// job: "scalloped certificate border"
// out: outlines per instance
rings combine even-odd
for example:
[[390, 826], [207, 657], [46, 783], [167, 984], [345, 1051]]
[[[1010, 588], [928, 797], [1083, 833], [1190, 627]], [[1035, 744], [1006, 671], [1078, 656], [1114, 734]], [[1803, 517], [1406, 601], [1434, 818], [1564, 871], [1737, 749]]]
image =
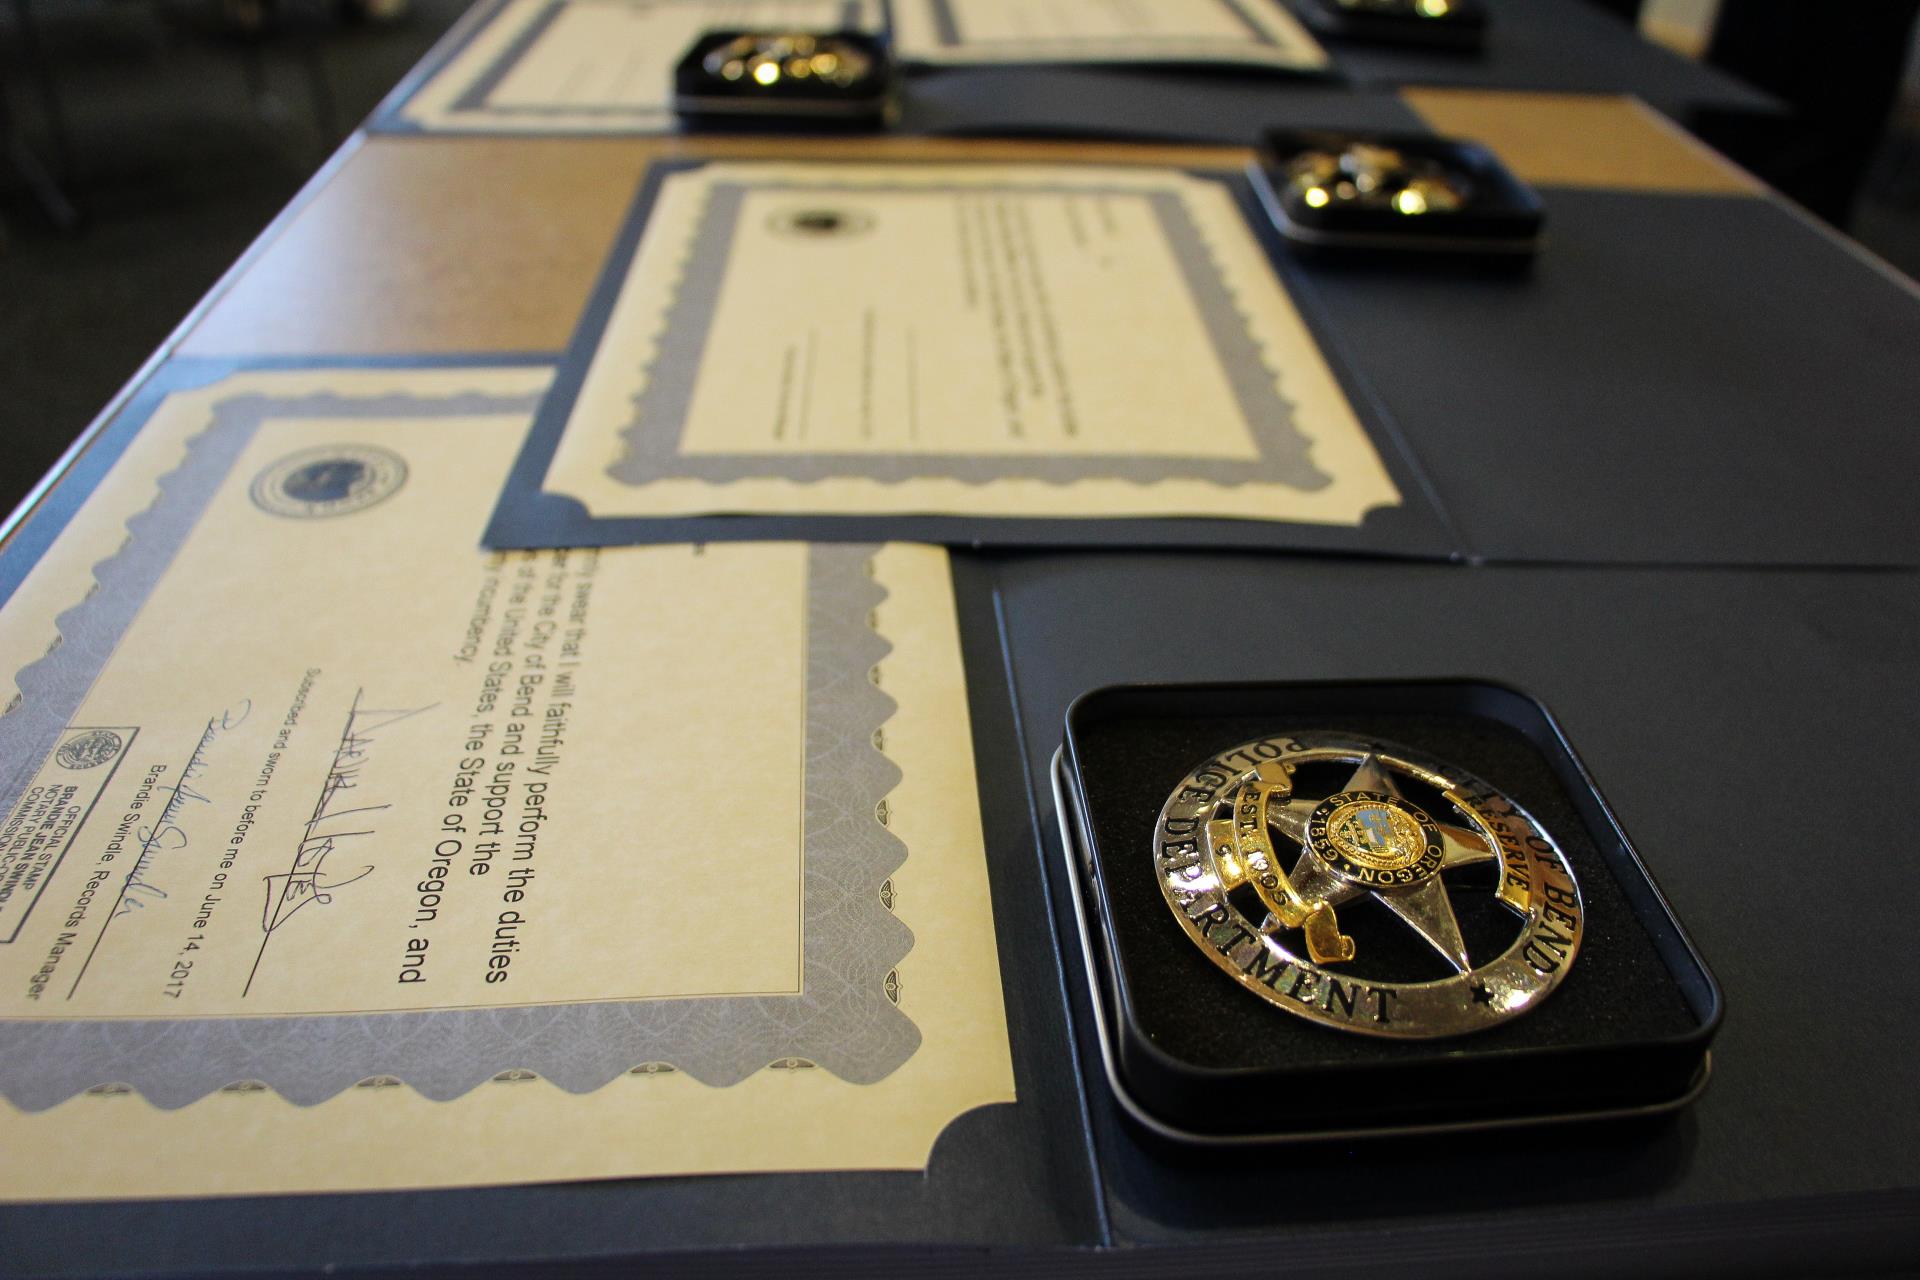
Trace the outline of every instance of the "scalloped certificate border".
[[[1116, 479], [1144, 485], [1183, 477], [1227, 486], [1269, 482], [1311, 493], [1335, 482], [1311, 460], [1312, 441], [1296, 424], [1293, 406], [1279, 393], [1277, 372], [1269, 367], [1179, 191], [1133, 187], [992, 183], [921, 184], [775, 180], [763, 183], [724, 179], [712, 182], [652, 358], [642, 371], [642, 389], [634, 396], [635, 416], [621, 431], [628, 452], [606, 472], [621, 483], [638, 487], [665, 479], [692, 479], [715, 484], [770, 478], [802, 483], [841, 478], [865, 478], [891, 484], [926, 477], [982, 484], [1005, 479], [1029, 479], [1061, 484], [1094, 479]], [[1175, 259], [1259, 452], [1253, 461], [1136, 454], [1033, 455], [814, 453], [688, 454], [681, 444], [746, 195], [766, 192], [946, 196], [1007, 194], [1095, 195], [1148, 202]]]
[[[1102, 55], [1113, 49], [1134, 48], [1137, 55], [1162, 60], [1200, 49], [1212, 50], [1227, 58], [1241, 53], [1240, 43], [1222, 40], [1146, 38], [1133, 42], [1123, 37], [1027, 37], [971, 38], [962, 34], [952, 0], [923, 0], [931, 19], [940, 49], [1007, 49], [1017, 57], [1028, 56], [1031, 49], [1059, 50], [1070, 55], [1076, 47], [1091, 47]], [[1218, 5], [1247, 30], [1247, 40], [1256, 46], [1279, 49], [1279, 41], [1249, 15], [1237, 0], [1217, 0]], [[1164, 51], [1169, 44], [1175, 47], [1171, 54]]]
[[[397, 1077], [431, 1100], [449, 1100], [506, 1071], [531, 1071], [572, 1093], [588, 1093], [636, 1067], [677, 1069], [712, 1087], [728, 1087], [767, 1067], [800, 1058], [856, 1085], [883, 1080], [918, 1051], [921, 1031], [886, 994], [888, 977], [913, 946], [913, 935], [882, 900], [883, 884], [907, 857], [906, 845], [880, 822], [879, 807], [903, 775], [874, 743], [897, 706], [868, 676], [892, 647], [871, 625], [887, 591], [871, 574], [875, 545], [820, 545], [808, 549], [803, 844], [803, 970], [799, 995], [677, 998], [533, 1006], [257, 1018], [0, 1020], [0, 1095], [24, 1111], [41, 1111], [93, 1087], [124, 1084], [162, 1108], [176, 1108], [238, 1082], [264, 1084], [291, 1102], [310, 1106], [372, 1077]], [[402, 449], [406, 419], [530, 413], [537, 397], [470, 394], [440, 398], [241, 395], [222, 401], [148, 509], [128, 521], [128, 541], [95, 569], [96, 585], [84, 601], [58, 615], [59, 643], [19, 673], [20, 698], [0, 720], [0, 812], [9, 812], [37, 771], [254, 433], [269, 419], [378, 421], [383, 444]]]
[[907, 61], [939, 65], [1015, 65], [1052, 62], [1070, 64], [1146, 64], [1192, 62], [1309, 74], [1326, 70], [1330, 60], [1321, 45], [1281, 0], [1214, 0], [1244, 32], [1240, 37], [1109, 32], [1104, 34], [978, 37], [966, 33], [966, 0], [893, 0], [894, 37]]
[[[677, 117], [670, 102], [640, 105], [605, 103], [580, 104], [559, 102], [537, 106], [493, 103], [491, 95], [546, 35], [574, 0], [551, 0], [473, 80], [461, 90], [448, 110], [454, 116], [551, 117], [604, 117], [627, 122], [674, 123]], [[644, 12], [656, 10], [716, 8], [737, 10], [738, 6], [714, 6], [711, 0], [622, 0], [621, 7]], [[861, 29], [868, 25], [865, 0], [840, 0], [838, 24], [842, 29]]]

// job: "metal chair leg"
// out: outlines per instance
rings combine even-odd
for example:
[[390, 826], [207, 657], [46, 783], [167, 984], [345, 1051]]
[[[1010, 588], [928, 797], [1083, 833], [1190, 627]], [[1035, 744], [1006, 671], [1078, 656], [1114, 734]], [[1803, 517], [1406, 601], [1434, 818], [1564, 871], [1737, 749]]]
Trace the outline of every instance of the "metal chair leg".
[[30, 0], [12, 0], [20, 37], [20, 45], [29, 74], [34, 79], [52, 148], [55, 173], [62, 179], [70, 181], [74, 177], [73, 158], [63, 106], [48, 63], [43, 52], [36, 23], [32, 15]]
[[80, 212], [66, 195], [59, 182], [28, 145], [13, 116], [4, 79], [0, 79], [0, 158], [18, 174], [50, 222], [63, 233], [77, 229], [81, 221]]
[[330, 149], [341, 137], [337, 105], [320, 55], [318, 39], [305, 35], [301, 41], [301, 57], [309, 83], [309, 89], [317, 126], [321, 132], [326, 147]]

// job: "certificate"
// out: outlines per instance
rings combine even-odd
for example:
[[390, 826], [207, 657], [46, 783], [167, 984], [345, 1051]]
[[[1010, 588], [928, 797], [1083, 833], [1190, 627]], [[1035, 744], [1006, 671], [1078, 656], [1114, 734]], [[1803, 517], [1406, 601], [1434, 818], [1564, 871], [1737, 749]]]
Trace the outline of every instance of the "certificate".
[[1317, 72], [1330, 65], [1327, 55], [1293, 15], [1276, 0], [892, 0], [896, 41], [908, 60], [940, 64], [1017, 63], [1207, 63]]
[[714, 29], [820, 30], [873, 29], [878, 21], [870, 0], [504, 0], [417, 93], [400, 106], [393, 121], [401, 128], [427, 131], [654, 132], [675, 127], [671, 100], [674, 68], [699, 36]]
[[[473, 545], [548, 375], [497, 370], [241, 374], [167, 400], [0, 613], [0, 659], [18, 676], [0, 736], [0, 1133], [10, 1151], [59, 1148], [73, 1159], [5, 1162], [6, 1198], [330, 1190], [762, 1169], [918, 1168], [950, 1119], [1013, 1095], [952, 597], [943, 551], [906, 545], [743, 544], [487, 554]], [[153, 1167], [85, 1153], [178, 1145], [189, 1134], [196, 1159]]]
[[579, 500], [596, 517], [740, 513], [924, 513], [1013, 516], [1208, 516], [1357, 525], [1371, 508], [1398, 504], [1399, 494], [1331, 369], [1225, 186], [1169, 169], [977, 164], [809, 165], [744, 162], [673, 172], [663, 180], [566, 415], [543, 488]]

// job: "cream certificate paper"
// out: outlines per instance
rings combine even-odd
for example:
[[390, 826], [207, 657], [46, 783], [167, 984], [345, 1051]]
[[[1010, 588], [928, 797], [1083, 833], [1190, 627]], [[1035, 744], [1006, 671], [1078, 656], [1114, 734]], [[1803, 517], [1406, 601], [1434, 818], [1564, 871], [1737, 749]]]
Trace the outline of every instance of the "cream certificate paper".
[[[248, 374], [168, 399], [0, 613], [0, 661], [17, 675], [0, 745], [0, 1146], [61, 1157], [0, 1161], [0, 1196], [32, 1198], [286, 1192], [766, 1169], [918, 1168], [950, 1119], [1013, 1092], [946, 555], [928, 547], [768, 544], [483, 554], [474, 544], [546, 382], [544, 370]], [[191, 1149], [192, 1160], [136, 1161], [123, 1153]]]
[[1127, 62], [1212, 63], [1317, 72], [1330, 64], [1325, 52], [1292, 14], [1276, 0], [892, 0], [896, 42], [905, 58], [922, 63]]
[[1352, 524], [1400, 496], [1338, 382], [1225, 187], [1172, 169], [976, 164], [814, 164], [714, 163], [666, 177], [567, 418], [543, 487], [582, 501], [596, 517], [732, 512], [904, 513], [1064, 516], [1210, 516]]
[[816, 31], [877, 28], [878, 16], [873, 0], [506, 0], [397, 113], [401, 125], [429, 131], [656, 132], [676, 127], [671, 102], [673, 69], [699, 35], [721, 29], [795, 29]]

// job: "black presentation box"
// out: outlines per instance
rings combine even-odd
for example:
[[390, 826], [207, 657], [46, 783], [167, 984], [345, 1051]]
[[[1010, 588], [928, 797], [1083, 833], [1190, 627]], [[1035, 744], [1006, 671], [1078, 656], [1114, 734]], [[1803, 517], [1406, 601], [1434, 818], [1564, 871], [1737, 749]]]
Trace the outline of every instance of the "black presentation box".
[[1430, 49], [1478, 52], [1485, 47], [1489, 16], [1479, 0], [1362, 0], [1358, 3], [1342, 3], [1338, 0], [1305, 0], [1300, 13], [1316, 34], [1335, 40], [1416, 46]]
[[[898, 73], [887, 39], [855, 29], [810, 33], [782, 33], [716, 29], [698, 37], [674, 69], [673, 108], [686, 124], [704, 128], [733, 126], [760, 130], [785, 124], [810, 129], [831, 128], [860, 129], [879, 128], [891, 122], [898, 112]], [[811, 39], [819, 45], [841, 46], [868, 60], [866, 69], [846, 83], [821, 79], [816, 75], [795, 76], [783, 74], [765, 84], [746, 74], [730, 80], [707, 69], [708, 56], [735, 42], [758, 39]]]
[[[1070, 708], [1054, 783], [1102, 1056], [1115, 1101], [1134, 1122], [1157, 1137], [1184, 1144], [1240, 1144], [1474, 1129], [1561, 1120], [1653, 1114], [1683, 1107], [1703, 1089], [1723, 1001], [1716, 983], [1553, 719], [1538, 702], [1506, 686], [1471, 680], [1114, 687], [1083, 695]], [[1387, 1040], [1325, 1028], [1254, 999], [1208, 960], [1177, 925], [1156, 882], [1151, 854], [1157, 814], [1182, 777], [1213, 755], [1267, 735], [1327, 730], [1408, 749], [1469, 771], [1502, 790], [1551, 834], [1576, 878], [1587, 910], [1581, 948], [1564, 981], [1536, 1010], [1490, 1029], [1445, 1039]], [[1513, 927], [1488, 896], [1486, 917], [1460, 919], [1470, 945]], [[1368, 927], [1365, 903], [1353, 932]]]
[[[1472, 141], [1407, 132], [1374, 133], [1308, 129], [1274, 129], [1263, 133], [1250, 176], [1265, 212], [1285, 239], [1302, 248], [1343, 253], [1402, 253], [1462, 256], [1523, 261], [1537, 251], [1546, 214], [1538, 193], [1514, 176], [1490, 149]], [[1315, 207], [1291, 187], [1287, 175], [1289, 164], [1311, 152], [1342, 153], [1358, 145], [1397, 152], [1413, 164], [1428, 166], [1467, 185], [1466, 197], [1458, 208], [1407, 215], [1388, 205], [1335, 199]]]

